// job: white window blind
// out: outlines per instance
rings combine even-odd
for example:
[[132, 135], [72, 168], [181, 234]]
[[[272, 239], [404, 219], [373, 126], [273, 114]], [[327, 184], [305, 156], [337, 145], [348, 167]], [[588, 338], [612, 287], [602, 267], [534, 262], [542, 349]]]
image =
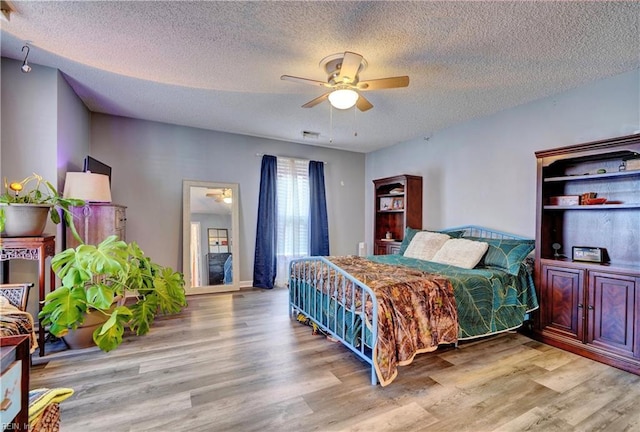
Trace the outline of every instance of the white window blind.
[[284, 286], [287, 282], [288, 265], [291, 259], [309, 255], [309, 188], [308, 161], [288, 158], [277, 158], [277, 243], [276, 247], [277, 253], [277, 271], [275, 285]]

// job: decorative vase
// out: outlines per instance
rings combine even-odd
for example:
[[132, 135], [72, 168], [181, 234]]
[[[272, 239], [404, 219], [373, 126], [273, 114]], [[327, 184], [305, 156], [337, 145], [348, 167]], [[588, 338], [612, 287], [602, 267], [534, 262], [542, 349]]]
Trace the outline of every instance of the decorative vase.
[[[94, 331], [108, 320], [109, 316], [96, 310], [91, 309], [91, 313], [87, 313], [84, 322], [76, 329], [71, 330], [65, 335], [62, 338], [67, 345], [72, 349], [80, 349], [92, 347], [96, 345], [93, 339], [93, 335]], [[108, 312], [112, 313], [119, 304], [123, 303], [123, 297], [117, 296]]]
[[72, 349], [79, 349], [91, 347], [96, 345], [93, 340], [93, 331], [108, 320], [109, 317], [97, 311], [95, 311], [87, 315], [84, 323], [75, 330], [70, 330], [63, 338], [64, 342]]
[[52, 206], [47, 204], [0, 204], [3, 208], [6, 216], [5, 228], [2, 234], [3, 237], [36, 237], [41, 235], [44, 231], [47, 221], [49, 212]]

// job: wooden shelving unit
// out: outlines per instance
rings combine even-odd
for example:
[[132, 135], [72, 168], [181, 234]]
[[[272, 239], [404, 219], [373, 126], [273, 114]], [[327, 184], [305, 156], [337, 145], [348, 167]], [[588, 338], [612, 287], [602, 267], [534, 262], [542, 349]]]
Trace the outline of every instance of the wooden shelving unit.
[[[544, 342], [640, 375], [640, 170], [629, 171], [622, 169], [625, 160], [640, 157], [640, 134], [537, 152], [536, 285], [541, 309], [535, 314], [534, 337]], [[551, 198], [561, 196], [580, 196], [587, 192], [607, 199], [606, 203], [593, 205], [550, 205]], [[609, 259], [602, 262], [573, 261], [572, 247], [605, 248]]]
[[[374, 254], [378, 255], [398, 253], [406, 227], [422, 229], [422, 177], [410, 175], [400, 175], [392, 177], [373, 180], [374, 186]], [[387, 233], [391, 233], [391, 239], [387, 238]]]

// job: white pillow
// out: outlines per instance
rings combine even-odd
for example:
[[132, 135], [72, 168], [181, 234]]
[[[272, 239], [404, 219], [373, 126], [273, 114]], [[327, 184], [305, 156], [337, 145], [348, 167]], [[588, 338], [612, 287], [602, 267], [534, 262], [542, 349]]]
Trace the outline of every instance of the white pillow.
[[469, 239], [450, 239], [439, 249], [431, 261], [451, 265], [468, 269], [474, 268], [480, 261], [487, 250], [489, 245], [485, 242], [468, 240]]
[[407, 257], [425, 260], [432, 260], [437, 251], [451, 238], [447, 234], [437, 233], [425, 231], [421, 231], [416, 233], [407, 247], [403, 255]]

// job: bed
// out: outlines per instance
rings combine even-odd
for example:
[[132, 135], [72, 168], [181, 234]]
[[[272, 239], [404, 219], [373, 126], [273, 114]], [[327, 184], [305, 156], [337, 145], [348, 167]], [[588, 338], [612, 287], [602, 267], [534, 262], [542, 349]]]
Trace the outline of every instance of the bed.
[[[371, 383], [386, 386], [398, 375], [398, 367], [411, 363], [417, 354], [434, 351], [441, 345], [456, 345], [459, 341], [482, 337], [516, 329], [528, 320], [530, 312], [538, 308], [532, 275], [531, 253], [534, 245], [533, 240], [478, 226], [463, 226], [435, 232], [407, 229], [398, 255], [309, 257], [293, 260], [290, 265], [289, 294], [289, 314], [299, 320], [312, 323], [323, 332], [344, 345], [371, 366]], [[473, 248], [471, 252], [457, 250], [462, 245]], [[457, 256], [449, 256], [453, 250]]]

